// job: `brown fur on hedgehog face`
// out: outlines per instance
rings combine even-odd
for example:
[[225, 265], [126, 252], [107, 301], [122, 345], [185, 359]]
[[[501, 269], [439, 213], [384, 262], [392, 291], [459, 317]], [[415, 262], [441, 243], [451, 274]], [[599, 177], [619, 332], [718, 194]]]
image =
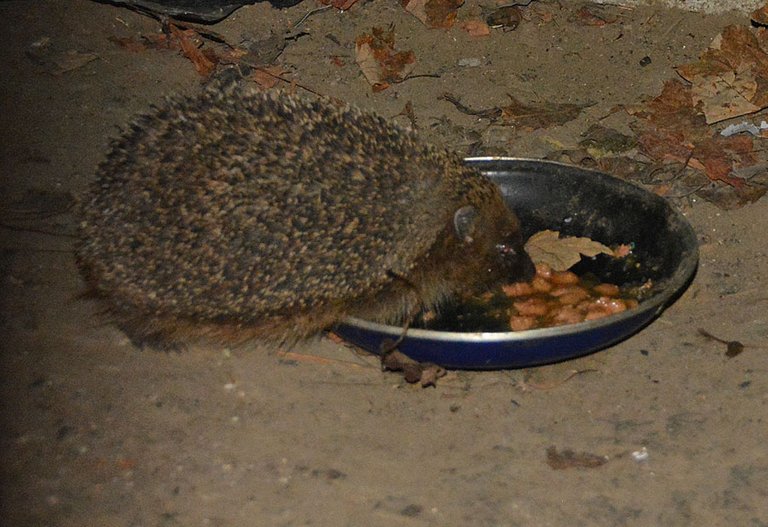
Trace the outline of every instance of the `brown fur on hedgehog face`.
[[[430, 308], [459, 293], [477, 291], [500, 281], [531, 279], [535, 271], [534, 265], [524, 250], [524, 243], [518, 219], [506, 206], [498, 189], [490, 180], [463, 166], [452, 166], [446, 177], [458, 179], [457, 186], [465, 184], [468, 188], [463, 194], [463, 205], [455, 209], [453, 220], [446, 225], [428, 252], [424, 254], [410, 274], [393, 278], [373, 301], [366, 297], [348, 312], [349, 316], [389, 323], [398, 323], [419, 307]], [[461, 216], [466, 216], [464, 225], [457, 225], [457, 220], [461, 223]]]
[[[96, 182], [82, 201], [78, 261], [93, 290], [105, 298], [118, 324], [137, 341], [155, 344], [198, 337], [236, 341], [254, 336], [279, 342], [301, 339], [349, 316], [365, 316], [390, 322], [420, 303], [430, 306], [457, 292], [484, 286], [506, 270], [504, 262], [531, 263], [522, 252], [518, 221], [505, 206], [497, 188], [481, 174], [464, 166], [457, 155], [421, 143], [413, 134], [359, 110], [280, 94], [266, 95], [247, 90], [225, 94], [210, 89], [194, 99], [173, 99], [141, 118], [117, 141], [99, 169]], [[460, 210], [470, 210], [469, 221], [455, 222]]]

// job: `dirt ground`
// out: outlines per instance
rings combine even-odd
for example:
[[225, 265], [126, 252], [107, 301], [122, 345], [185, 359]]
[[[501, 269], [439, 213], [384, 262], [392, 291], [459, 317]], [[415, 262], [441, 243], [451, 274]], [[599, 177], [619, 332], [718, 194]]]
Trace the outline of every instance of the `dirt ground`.
[[[118, 7], [82, 1], [1, 2], [0, 61], [3, 66], [0, 284], [1, 398], [0, 452], [2, 493], [0, 524], [10, 526], [291, 526], [306, 525], [663, 526], [708, 525], [768, 526], [768, 309], [767, 199], [727, 212], [697, 198], [677, 201], [700, 237], [701, 260], [697, 276], [685, 294], [650, 326], [620, 344], [578, 360], [526, 370], [449, 373], [435, 388], [423, 389], [381, 370], [376, 359], [322, 337], [298, 347], [288, 356], [251, 345], [235, 349], [198, 346], [178, 355], [139, 350], [99, 316], [99, 304], [77, 296], [84, 290], [71, 253], [75, 220], [67, 213], [43, 217], [86, 187], [119, 127], [169, 93], [200, 91], [201, 81], [189, 61], [173, 51], [130, 51], [113, 39], [158, 33], [157, 21]], [[463, 152], [539, 157], [570, 144], [614, 106], [658, 94], [674, 65], [693, 60], [727, 24], [749, 24], [747, 14], [705, 15], [660, 8], [618, 9], [619, 21], [600, 28], [573, 23], [574, 3], [536, 2], [555, 17], [550, 22], [524, 21], [517, 30], [474, 39], [459, 30], [429, 30], [394, 2], [360, 2], [347, 12], [324, 11], [311, 16], [301, 26], [308, 34], [289, 42], [278, 61], [296, 82], [409, 124], [400, 113], [411, 100], [420, 131], [431, 140]], [[447, 90], [475, 108], [504, 104], [508, 93], [524, 101], [596, 103], [564, 126], [524, 133], [463, 114], [436, 97]], [[372, 28], [394, 24], [398, 47], [416, 52], [419, 77], [374, 94], [354, 61], [354, 37]], [[283, 11], [256, 4], [209, 28], [235, 42], [287, 30], [314, 6], [308, 1]], [[606, 457], [601, 467], [556, 470], [546, 462], [549, 447]], [[698, 329], [745, 344], [743, 353], [728, 359], [725, 344], [703, 338]], [[483, 6], [468, 0], [458, 17], [480, 16]]]

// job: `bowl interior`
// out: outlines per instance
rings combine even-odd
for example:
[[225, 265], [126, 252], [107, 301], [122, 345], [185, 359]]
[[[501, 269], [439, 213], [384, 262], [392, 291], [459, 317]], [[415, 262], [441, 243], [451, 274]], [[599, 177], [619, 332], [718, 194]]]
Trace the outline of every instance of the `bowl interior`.
[[[592, 273], [600, 280], [623, 286], [636, 286], [651, 281], [652, 286], [638, 308], [598, 320], [563, 326], [516, 332], [459, 332], [410, 329], [398, 349], [418, 361], [436, 363], [447, 367], [468, 369], [522, 367], [562, 360], [590, 353], [629, 336], [651, 320], [682, 291], [694, 274], [699, 259], [696, 236], [687, 221], [662, 198], [633, 185], [605, 174], [557, 163], [507, 158], [470, 158], [465, 161], [478, 169], [498, 184], [508, 204], [519, 216], [526, 236], [545, 229], [557, 230], [564, 235], [588, 237], [607, 245], [632, 244], [632, 257], [617, 260], [606, 256], [584, 259], [574, 269], [577, 274]], [[372, 352], [378, 352], [384, 339], [397, 339], [403, 328], [350, 318], [335, 330], [343, 337]]]
[[511, 163], [505, 160], [469, 159], [468, 164], [476, 166], [499, 185], [508, 205], [518, 214], [526, 237], [545, 229], [556, 230], [567, 236], [585, 236], [607, 245], [632, 244], [634, 256], [624, 259], [617, 259], [602, 255], [595, 258], [585, 258], [573, 269], [577, 274], [592, 273], [602, 280], [624, 286], [640, 285], [651, 279], [653, 284], [651, 296], [667, 289], [669, 281], [677, 279], [679, 273], [691, 272], [697, 259], [697, 242], [687, 221], [663, 199], [640, 188], [608, 175], [561, 164], [522, 160]]

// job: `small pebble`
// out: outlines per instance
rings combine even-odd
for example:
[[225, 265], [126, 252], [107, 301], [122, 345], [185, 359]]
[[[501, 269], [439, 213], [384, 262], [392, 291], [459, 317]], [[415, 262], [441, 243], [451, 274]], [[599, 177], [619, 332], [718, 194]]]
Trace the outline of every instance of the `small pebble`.
[[463, 67], [478, 67], [482, 65], [482, 60], [478, 58], [463, 58], [458, 60], [458, 66]]

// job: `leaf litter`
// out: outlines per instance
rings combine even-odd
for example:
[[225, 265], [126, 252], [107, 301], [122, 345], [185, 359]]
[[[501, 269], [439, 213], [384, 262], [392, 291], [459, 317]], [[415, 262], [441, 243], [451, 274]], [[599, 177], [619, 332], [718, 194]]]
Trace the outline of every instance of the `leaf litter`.
[[447, 29], [452, 27], [456, 20], [458, 9], [464, 4], [464, 0], [402, 0], [402, 4], [405, 10], [420, 20], [423, 24], [429, 28], [438, 28]]
[[293, 88], [297, 87], [319, 96], [315, 90], [288, 77], [289, 71], [276, 62], [289, 41], [295, 40], [308, 34], [296, 28], [310, 15], [331, 7], [327, 6], [311, 11], [295, 24], [292, 29], [282, 34], [274, 33], [264, 38], [256, 39], [244, 36], [237, 45], [230, 44], [225, 37], [209, 29], [184, 22], [166, 19], [162, 21], [162, 32], [148, 35], [143, 35], [138, 39], [130, 37], [110, 38], [113, 43], [131, 52], [140, 53], [150, 50], [164, 50], [177, 51], [187, 58], [201, 77], [209, 80], [221, 65], [236, 66], [244, 77], [264, 89], [272, 88], [281, 82], [289, 85]]
[[753, 113], [768, 107], [768, 54], [758, 39], [757, 33], [744, 26], [728, 26], [715, 38], [710, 46], [701, 56], [699, 61], [677, 67], [677, 72], [692, 85], [693, 106], [700, 104], [708, 125], [727, 119]]
[[[696, 62], [676, 67], [680, 80], [668, 79], [659, 95], [641, 104], [623, 107], [636, 120], [629, 125], [636, 135], [638, 153], [650, 160], [650, 170], [639, 170], [647, 175], [655, 172], [666, 165], [675, 164], [682, 168], [676, 171], [678, 177], [690, 169], [707, 177], [697, 182], [687, 177], [657, 184], [653, 189], [660, 195], [678, 197], [695, 194], [725, 209], [732, 209], [760, 199], [768, 190], [764, 184], [740, 176], [739, 171], [765, 161], [765, 147], [755, 145], [764, 138], [763, 134], [753, 134], [750, 127], [734, 128], [727, 134], [721, 134], [716, 124], [732, 118], [753, 114], [768, 108], [768, 30], [728, 25]], [[675, 196], [673, 189], [685, 180], [690, 191]], [[600, 156], [600, 152], [591, 149], [590, 153]]]
[[394, 29], [391, 25], [387, 30], [377, 27], [372, 28], [371, 32], [362, 34], [356, 38], [355, 59], [367, 81], [371, 84], [374, 92], [382, 91], [391, 85], [404, 81], [414, 69], [416, 64], [416, 59], [413, 51], [396, 51], [395, 46], [395, 34]]
[[438, 98], [451, 103], [461, 113], [488, 119], [494, 124], [506, 126], [514, 126], [526, 130], [532, 130], [551, 127], [564, 124], [577, 118], [583, 109], [589, 107], [592, 103], [579, 104], [569, 103], [538, 103], [525, 104], [509, 94], [510, 103], [505, 106], [480, 109], [473, 109], [463, 104], [458, 97], [449, 93], [444, 93]]

